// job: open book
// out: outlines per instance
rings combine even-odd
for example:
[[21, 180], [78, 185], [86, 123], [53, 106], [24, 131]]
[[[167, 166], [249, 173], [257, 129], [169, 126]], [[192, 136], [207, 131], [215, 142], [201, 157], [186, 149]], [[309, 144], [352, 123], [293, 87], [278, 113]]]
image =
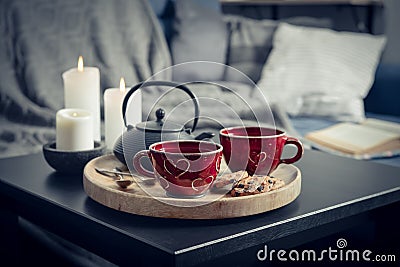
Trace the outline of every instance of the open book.
[[349, 123], [339, 123], [330, 127], [320, 130], [311, 132], [305, 136], [306, 139], [320, 146], [346, 154], [357, 156], [364, 155], [370, 155], [371, 158], [374, 155], [389, 156], [394, 154], [394, 152], [400, 152], [400, 124], [376, 119], [366, 119], [365, 121], [359, 124]]

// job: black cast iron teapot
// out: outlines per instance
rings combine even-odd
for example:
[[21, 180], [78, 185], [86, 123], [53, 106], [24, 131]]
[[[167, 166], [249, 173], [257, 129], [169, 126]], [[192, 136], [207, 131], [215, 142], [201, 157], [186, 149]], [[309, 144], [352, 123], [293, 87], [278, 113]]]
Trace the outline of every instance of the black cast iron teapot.
[[[124, 122], [127, 129], [116, 141], [113, 151], [118, 160], [125, 164], [131, 169], [132, 165], [132, 160], [135, 154], [141, 150], [148, 149], [151, 144], [162, 141], [175, 140], [200, 140], [212, 138], [214, 134], [210, 132], [204, 132], [195, 137], [190, 134], [196, 129], [200, 112], [198, 98], [191, 92], [189, 88], [184, 85], [168, 81], [146, 81], [137, 84], [130, 89], [124, 98], [122, 106], [122, 113]], [[195, 114], [191, 129], [169, 121], [167, 123], [164, 121], [165, 111], [161, 108], [156, 111], [157, 120], [153, 121], [148, 121], [139, 123], [135, 126], [127, 125], [126, 116], [126, 111], [129, 100], [132, 94], [139, 89], [148, 86], [164, 86], [181, 89], [189, 95], [193, 101]], [[144, 162], [141, 164], [147, 169], [151, 169], [150, 161]]]

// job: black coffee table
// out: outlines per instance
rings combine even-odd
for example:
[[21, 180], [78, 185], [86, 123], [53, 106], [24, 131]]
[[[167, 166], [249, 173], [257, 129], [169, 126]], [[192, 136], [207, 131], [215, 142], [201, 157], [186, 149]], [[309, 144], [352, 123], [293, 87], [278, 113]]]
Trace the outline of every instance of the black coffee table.
[[101, 205], [87, 197], [82, 186], [82, 177], [78, 175], [62, 175], [54, 172], [46, 163], [42, 154], [37, 154], [0, 160], [0, 184], [1, 226], [2, 236], [1, 245], [4, 256], [14, 257], [18, 246], [13, 238], [18, 216], [25, 218], [37, 225], [106, 259], [119, 265], [170, 266], [189, 266], [200, 265], [209, 266], [213, 263], [226, 263], [231, 259], [239, 265], [245, 254], [248, 262], [257, 263], [256, 252], [267, 244], [271, 246], [278, 244], [282, 247], [289, 248], [341, 230], [354, 223], [361, 223], [370, 217], [365, 215], [389, 205], [398, 205], [400, 198], [400, 168], [338, 157], [315, 151], [307, 150], [301, 161], [295, 164], [302, 171], [302, 191], [299, 197], [289, 205], [267, 213], [241, 218], [218, 220], [192, 220], [164, 219], [140, 216], [120, 212]]

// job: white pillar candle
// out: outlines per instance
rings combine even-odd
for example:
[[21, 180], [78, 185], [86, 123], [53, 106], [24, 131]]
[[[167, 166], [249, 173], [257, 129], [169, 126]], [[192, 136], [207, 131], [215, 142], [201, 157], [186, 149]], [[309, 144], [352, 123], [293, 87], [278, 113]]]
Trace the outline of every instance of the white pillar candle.
[[123, 78], [120, 79], [120, 88], [110, 88], [105, 90], [104, 95], [104, 110], [105, 132], [105, 143], [108, 149], [113, 149], [115, 143], [118, 137], [124, 132], [125, 126], [123, 121], [122, 108], [122, 103], [125, 96], [126, 90], [125, 83]]
[[[104, 97], [104, 108], [105, 130], [105, 142], [108, 149], [112, 150], [118, 137], [126, 130], [124, 122], [123, 123], [122, 104], [127, 90], [129, 89], [125, 87], [125, 82], [123, 78], [121, 78], [120, 83], [120, 88], [110, 88], [105, 90]], [[134, 125], [141, 122], [142, 114], [141, 115], [142, 109], [141, 91], [137, 91], [131, 95], [127, 110], [127, 116], [129, 123]]]
[[94, 149], [93, 130], [93, 119], [92, 114], [89, 110], [75, 109], [62, 109], [57, 112], [56, 117], [56, 149], [60, 150], [69, 151], [76, 151]]
[[97, 141], [101, 141], [100, 110], [100, 73], [98, 68], [94, 67], [83, 67], [83, 60], [81, 55], [78, 60], [78, 68], [73, 68], [66, 71], [62, 74], [64, 85], [64, 98], [65, 108], [75, 108], [89, 110], [93, 115], [93, 138]]
[[140, 122], [142, 122], [142, 95], [140, 90], [137, 90], [131, 95], [128, 103], [127, 106], [125, 114], [126, 114], [126, 120], [128, 125], [130, 125], [134, 126]]

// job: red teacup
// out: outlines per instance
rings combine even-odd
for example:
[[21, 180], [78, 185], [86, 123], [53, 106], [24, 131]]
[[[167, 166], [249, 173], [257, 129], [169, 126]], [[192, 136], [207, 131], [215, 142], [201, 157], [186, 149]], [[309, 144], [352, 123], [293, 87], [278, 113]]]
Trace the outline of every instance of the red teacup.
[[[134, 156], [133, 161], [134, 166], [137, 172], [143, 175], [157, 178], [160, 184], [169, 196], [178, 197], [194, 197], [203, 196], [212, 185], [219, 172], [223, 149], [221, 145], [204, 141], [189, 141], [178, 140], [174, 141], [168, 141], [156, 143], [150, 146], [148, 150], [144, 150], [140, 151]], [[149, 157], [152, 163], [154, 172], [144, 169], [140, 162], [142, 157]]]
[[[301, 143], [297, 138], [289, 137], [284, 132], [276, 129], [263, 127], [233, 127], [220, 130], [220, 142], [223, 147], [223, 154], [230, 170], [233, 171], [245, 170], [251, 175], [255, 174], [268, 175], [278, 167], [280, 163], [290, 164], [299, 160], [303, 154], [303, 147]], [[292, 158], [286, 159], [280, 159], [285, 145], [292, 144], [297, 147], [297, 152]]]

